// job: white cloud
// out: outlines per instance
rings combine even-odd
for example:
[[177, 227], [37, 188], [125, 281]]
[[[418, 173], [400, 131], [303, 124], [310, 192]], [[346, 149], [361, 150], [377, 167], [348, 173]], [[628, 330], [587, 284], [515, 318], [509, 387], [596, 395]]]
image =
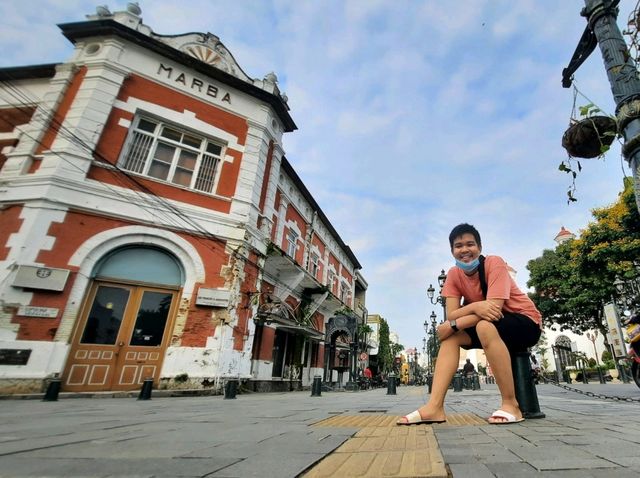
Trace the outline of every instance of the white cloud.
[[[577, 182], [579, 203], [567, 205], [565, 193], [571, 179], [556, 169], [566, 155], [559, 142], [568, 123], [573, 103], [572, 91], [560, 88], [561, 72], [568, 63], [586, 24], [579, 3], [548, 0], [478, 0], [458, 2], [367, 0], [278, 0], [208, 1], [141, 0], [144, 21], [157, 33], [212, 32], [226, 45], [249, 76], [261, 78], [272, 70], [280, 77], [280, 88], [288, 93], [292, 116], [300, 129], [285, 136], [283, 145], [288, 158], [340, 234], [357, 255], [370, 288], [367, 294], [369, 312], [385, 315], [407, 348], [421, 344], [422, 323], [433, 308], [425, 296], [426, 289], [451, 262], [447, 233], [460, 221], [475, 224], [482, 232], [486, 252], [502, 254], [517, 271], [521, 286], [527, 279], [526, 263], [554, 245], [553, 238], [562, 225], [577, 233], [591, 220], [590, 209], [614, 201], [623, 184], [618, 145], [604, 161], [585, 160]], [[0, 2], [0, 61], [4, 66], [56, 62], [70, 57], [72, 47], [54, 24], [85, 20], [84, 15], [95, 12], [95, 2], [36, 0], [28, 2]], [[578, 95], [577, 106], [593, 101], [610, 114], [615, 107], [598, 50], [576, 72], [577, 85], [586, 98]], [[636, 1], [622, 0], [619, 24], [623, 26]], [[111, 10], [125, 9], [125, 0], [109, 3]]]

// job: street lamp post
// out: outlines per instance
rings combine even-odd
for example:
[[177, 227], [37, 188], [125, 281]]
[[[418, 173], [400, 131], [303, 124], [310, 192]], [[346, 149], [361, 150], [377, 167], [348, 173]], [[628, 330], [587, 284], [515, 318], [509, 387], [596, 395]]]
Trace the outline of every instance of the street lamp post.
[[597, 339], [598, 335], [597, 329], [593, 334], [592, 334], [588, 332], [586, 334], [587, 339], [591, 341], [593, 345], [594, 349], [595, 356], [598, 374], [600, 383], [606, 383], [601, 369], [598, 357], [598, 353], [597, 348], [595, 343]]
[[[424, 354], [426, 354], [427, 362], [427, 370], [430, 370], [430, 363], [431, 365], [430, 354], [426, 352], [428, 352], [428, 344], [426, 336], [424, 337], [423, 338], [423, 347], [422, 349]], [[426, 321], [425, 320], [424, 326], [425, 324], [425, 332], [428, 336], [428, 325]]]
[[[640, 300], [640, 267], [634, 261], [635, 270], [639, 275], [630, 279], [624, 280], [619, 277], [613, 282], [617, 293], [617, 298], [614, 302], [619, 303], [622, 309], [622, 315], [628, 318], [638, 311], [638, 304]], [[616, 360], [616, 365], [624, 382], [628, 383], [629, 379], [627, 375], [627, 371], [624, 360], [617, 361], [614, 352], [614, 360]]]
[[595, 48], [599, 44], [616, 106], [616, 117], [618, 125], [618, 131], [622, 133], [625, 141], [622, 147], [622, 153], [628, 162], [633, 176], [636, 205], [640, 211], [640, 79], [634, 62], [616, 22], [619, 0], [586, 0], [580, 15], [587, 18], [588, 24], [569, 64], [563, 71], [563, 87], [571, 87], [573, 74]]
[[431, 344], [430, 352], [431, 360], [431, 371], [432, 373], [435, 366], [436, 357], [439, 351], [439, 343], [436, 332], [437, 326], [436, 320], [437, 316], [433, 310], [430, 316], [431, 320], [431, 330], [430, 332], [431, 336], [430, 340]]
[[447, 276], [443, 270], [441, 270], [441, 273], [438, 277], [439, 292], [437, 297], [435, 297], [435, 290], [432, 284], [430, 284], [427, 290], [427, 295], [433, 305], [440, 304], [443, 308], [443, 319], [446, 320], [446, 299], [441, 295], [444, 284], [446, 280]]

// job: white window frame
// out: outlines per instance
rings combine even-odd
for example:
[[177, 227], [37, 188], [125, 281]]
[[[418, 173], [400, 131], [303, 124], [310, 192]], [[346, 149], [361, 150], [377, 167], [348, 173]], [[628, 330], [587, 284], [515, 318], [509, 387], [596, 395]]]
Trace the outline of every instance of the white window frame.
[[340, 281], [339, 284], [339, 298], [342, 302], [346, 304], [347, 303], [348, 295], [349, 297], [350, 287], [344, 282]]
[[311, 252], [310, 255], [309, 263], [309, 267], [311, 275], [315, 278], [317, 278], [317, 274], [319, 269], [319, 262], [320, 258], [319, 255], [314, 252]]
[[336, 273], [332, 270], [331, 269], [328, 271], [327, 278], [327, 285], [332, 294], [333, 292], [333, 284]]
[[[139, 174], [154, 180], [199, 192], [214, 195], [216, 190], [224, 154], [225, 145], [221, 141], [212, 139], [201, 134], [192, 132], [184, 128], [151, 116], [142, 114], [135, 117], [129, 130], [129, 136], [118, 163], [119, 167], [135, 174]], [[170, 164], [154, 156], [160, 144], [174, 149]], [[169, 167], [165, 178], [159, 178], [149, 173], [154, 163], [168, 165]], [[180, 166], [181, 152], [191, 155], [195, 155], [196, 159], [192, 169]], [[191, 171], [191, 177], [188, 185], [178, 182], [174, 182], [179, 171]], [[180, 139], [170, 138], [163, 135], [166, 129], [180, 134]], [[189, 139], [201, 141], [199, 146], [187, 143]], [[153, 131], [148, 130], [150, 125], [155, 125]], [[143, 123], [147, 127], [140, 127]]]
[[297, 248], [297, 243], [299, 236], [297, 232], [293, 229], [289, 229], [286, 236], [287, 244], [287, 254], [295, 259], [295, 256]]

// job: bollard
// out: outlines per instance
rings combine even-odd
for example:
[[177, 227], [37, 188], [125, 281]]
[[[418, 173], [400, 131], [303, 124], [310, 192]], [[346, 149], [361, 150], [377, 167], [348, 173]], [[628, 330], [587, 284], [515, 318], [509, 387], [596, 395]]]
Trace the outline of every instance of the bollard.
[[481, 390], [479, 376], [477, 372], [476, 371], [473, 375], [472, 382], [472, 390], [477, 391], [477, 390]]
[[461, 392], [462, 390], [462, 377], [460, 373], [455, 373], [453, 377], [453, 391], [456, 392]]
[[545, 414], [540, 411], [538, 399], [530, 363], [530, 354], [527, 350], [522, 352], [512, 352], [511, 361], [516, 397], [524, 417], [528, 419], [531, 418], [544, 418]]
[[622, 380], [625, 384], [630, 382], [629, 374], [627, 372], [626, 366], [622, 363], [622, 359], [618, 364], [619, 364], [620, 375]]
[[61, 381], [58, 377], [50, 379], [50, 380], [45, 394], [42, 401], [57, 401], [61, 385]]
[[153, 384], [153, 378], [145, 378], [143, 382], [143, 384], [138, 397], [138, 400], [149, 400], [151, 399], [151, 395]]
[[395, 375], [392, 371], [392, 373], [389, 373], [387, 380], [388, 384], [387, 389], [387, 395], [396, 395], [396, 384]]
[[228, 380], [225, 385], [224, 394], [224, 399], [236, 399], [237, 384], [237, 380]]
[[563, 372], [565, 381], [567, 384], [571, 384], [572, 382], [570, 375], [571, 374], [567, 371], [565, 371]]
[[427, 379], [428, 393], [431, 394], [432, 392], [433, 379], [433, 375], [431, 374], [430, 373], [427, 377]]
[[315, 375], [314, 378], [312, 385], [312, 391], [311, 396], [314, 397], [318, 396], [317, 397], [321, 396], [322, 384], [322, 377], [319, 375]]

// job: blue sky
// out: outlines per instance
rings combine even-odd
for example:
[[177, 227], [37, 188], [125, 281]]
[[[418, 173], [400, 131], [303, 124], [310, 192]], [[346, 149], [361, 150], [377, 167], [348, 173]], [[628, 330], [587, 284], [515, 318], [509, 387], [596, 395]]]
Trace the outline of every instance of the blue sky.
[[[280, 89], [288, 94], [291, 113], [300, 129], [284, 137], [285, 154], [344, 240], [358, 257], [369, 285], [367, 304], [369, 311], [384, 316], [405, 347], [420, 346], [424, 332], [421, 325], [434, 309], [426, 297], [427, 286], [452, 265], [447, 236], [452, 227], [464, 221], [475, 225], [482, 234], [485, 254], [499, 254], [518, 271], [517, 281], [524, 289], [528, 276], [525, 263], [556, 244], [552, 241], [562, 225], [577, 234], [592, 220], [590, 209], [615, 202], [624, 174], [630, 174], [616, 143], [605, 159], [585, 160], [577, 181], [577, 202], [568, 206], [565, 195], [571, 179], [557, 167], [567, 157], [559, 142], [572, 114], [573, 91], [561, 88], [561, 73], [571, 57], [587, 21], [578, 14], [585, 4], [578, 0], [462, 0], [454, 2], [429, 0], [252, 0], [192, 0], [188, 1], [140, 0], [143, 21], [159, 34], [177, 34], [193, 31], [211, 32], [219, 37], [250, 77], [261, 78], [272, 70], [278, 75]], [[95, 11], [96, 2], [77, 0], [0, 1], [0, 66], [12, 66], [65, 61], [73, 50], [55, 24], [82, 20]], [[611, 115], [615, 109], [599, 49], [576, 72], [576, 83], [581, 93]], [[618, 24], [624, 27], [636, 1], [622, 0]], [[112, 11], [125, 9], [126, 1], [106, 3]], [[577, 107], [590, 101], [578, 95]]]

